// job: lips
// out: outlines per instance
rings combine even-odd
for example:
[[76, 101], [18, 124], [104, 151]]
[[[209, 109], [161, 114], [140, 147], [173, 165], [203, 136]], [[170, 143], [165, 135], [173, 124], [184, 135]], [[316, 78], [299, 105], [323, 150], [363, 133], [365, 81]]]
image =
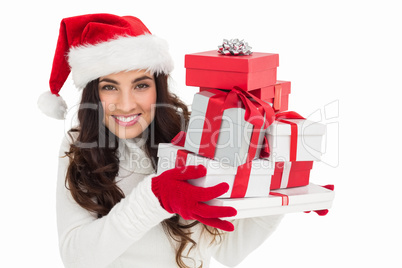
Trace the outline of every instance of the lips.
[[141, 114], [135, 114], [133, 115], [129, 115], [125, 116], [121, 115], [112, 115], [112, 116], [118, 125], [126, 127], [131, 126], [138, 122], [139, 119]]

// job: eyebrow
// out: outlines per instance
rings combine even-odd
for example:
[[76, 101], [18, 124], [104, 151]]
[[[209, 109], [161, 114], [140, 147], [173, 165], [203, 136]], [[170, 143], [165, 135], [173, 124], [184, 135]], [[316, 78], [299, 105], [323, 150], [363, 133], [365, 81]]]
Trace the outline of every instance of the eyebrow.
[[[132, 83], [136, 83], [143, 80], [148, 80], [146, 79], [152, 80], [152, 78], [146, 75], [139, 77], [132, 81]], [[120, 84], [116, 81], [112, 79], [108, 78], [103, 78], [98, 82], [107, 82], [112, 83], [118, 85]]]

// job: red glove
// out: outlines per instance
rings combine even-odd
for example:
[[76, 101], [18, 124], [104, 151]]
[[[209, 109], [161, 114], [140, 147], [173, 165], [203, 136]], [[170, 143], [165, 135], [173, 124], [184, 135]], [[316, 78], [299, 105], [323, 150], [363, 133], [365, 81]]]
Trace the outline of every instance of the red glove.
[[186, 220], [197, 220], [200, 222], [225, 231], [233, 231], [234, 227], [232, 223], [218, 219], [221, 217], [229, 217], [234, 216], [238, 213], [234, 208], [230, 207], [212, 206], [202, 203], [220, 196], [228, 191], [229, 187], [228, 183], [221, 183], [212, 187], [205, 188], [192, 185], [186, 181], [206, 176], [206, 168], [201, 165], [198, 166], [184, 166], [165, 171], [160, 175], [152, 179], [152, 191], [159, 200], [163, 208], [170, 213], [176, 213]]

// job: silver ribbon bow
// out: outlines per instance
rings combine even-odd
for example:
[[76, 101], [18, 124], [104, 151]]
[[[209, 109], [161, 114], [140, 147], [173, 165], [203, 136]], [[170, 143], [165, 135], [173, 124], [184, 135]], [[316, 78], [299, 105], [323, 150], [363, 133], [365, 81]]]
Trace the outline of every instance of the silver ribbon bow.
[[218, 52], [224, 55], [232, 55], [236, 56], [247, 55], [251, 55], [252, 53], [251, 49], [252, 47], [248, 45], [248, 43], [243, 40], [236, 39], [232, 39], [228, 40], [227, 39], [223, 39], [223, 44], [219, 46], [218, 47]]

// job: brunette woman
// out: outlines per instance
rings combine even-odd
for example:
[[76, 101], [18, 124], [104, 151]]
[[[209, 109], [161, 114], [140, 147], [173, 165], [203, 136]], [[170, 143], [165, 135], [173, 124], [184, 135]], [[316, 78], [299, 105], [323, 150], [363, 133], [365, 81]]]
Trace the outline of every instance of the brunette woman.
[[168, 90], [168, 76], [173, 67], [165, 41], [153, 35], [138, 18], [127, 16], [121, 17], [108, 14], [93, 14], [62, 19], [50, 81], [51, 92], [42, 95], [38, 103], [45, 113], [63, 120], [67, 106], [58, 94], [70, 72], [76, 86], [83, 90], [78, 116], [79, 125], [69, 131], [62, 143], [60, 151], [57, 194], [57, 206], [59, 241], [62, 260], [66, 267], [209, 267], [211, 256], [228, 266], [236, 265], [269, 236], [280, 222], [281, 216], [275, 216], [227, 221], [219, 218], [235, 216], [236, 212], [234, 208], [208, 206], [204, 202], [217, 197], [228, 191], [229, 186], [225, 182], [210, 188], [194, 187], [186, 181], [203, 177], [206, 173], [204, 166], [191, 166], [169, 170], [159, 176], [155, 174], [157, 159], [157, 147], [159, 143], [167, 143], [181, 130], [185, 129], [189, 115], [186, 105]]

